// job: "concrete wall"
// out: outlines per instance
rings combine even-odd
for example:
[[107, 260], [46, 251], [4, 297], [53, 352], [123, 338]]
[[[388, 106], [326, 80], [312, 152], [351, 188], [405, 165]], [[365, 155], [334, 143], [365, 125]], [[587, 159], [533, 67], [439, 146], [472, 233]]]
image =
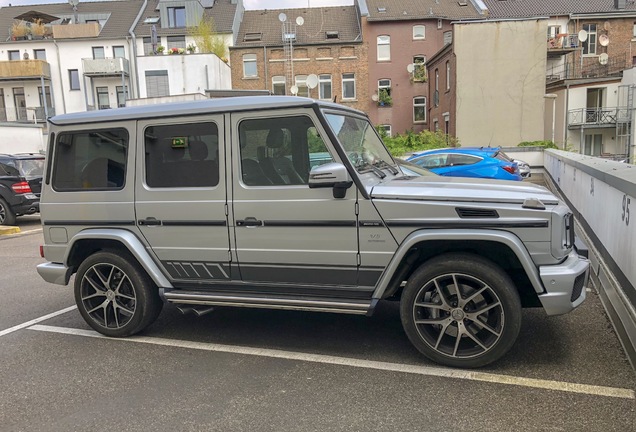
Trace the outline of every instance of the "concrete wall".
[[523, 141], [543, 140], [544, 134], [544, 108], [547, 20], [536, 20], [466, 23], [455, 24], [455, 52], [457, 59], [457, 136], [463, 146], [513, 146]]
[[2, 138], [0, 141], [0, 153], [14, 154], [17, 153], [40, 153], [45, 151], [46, 144], [43, 135], [43, 125], [1, 123], [0, 126], [0, 135]]
[[545, 169], [554, 186], [565, 198], [588, 235], [591, 248], [592, 277], [610, 317], [633, 365], [636, 364], [636, 268], [633, 261], [636, 254], [636, 183], [636, 166], [562, 151], [548, 150], [544, 153]]

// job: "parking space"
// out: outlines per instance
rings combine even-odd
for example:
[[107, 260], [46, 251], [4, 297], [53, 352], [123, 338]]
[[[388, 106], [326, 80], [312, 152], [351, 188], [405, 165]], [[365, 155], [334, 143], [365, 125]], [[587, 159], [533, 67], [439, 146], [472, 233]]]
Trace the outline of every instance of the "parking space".
[[569, 315], [548, 318], [541, 310], [524, 310], [523, 324], [517, 344], [500, 362], [473, 372], [441, 368], [418, 355], [400, 328], [398, 303], [382, 303], [373, 317], [280, 311], [219, 308], [205, 316], [182, 315], [172, 306], [165, 307], [159, 319], [139, 337], [117, 340], [100, 337], [87, 326], [72, 305], [72, 288], [44, 284], [34, 271], [40, 234], [0, 239], [0, 292], [6, 300], [0, 303], [0, 415], [2, 430], [78, 430], [118, 428], [125, 430], [428, 430], [591, 430], [632, 430], [636, 419], [634, 393], [636, 380], [595, 292], [590, 292], [583, 306]]

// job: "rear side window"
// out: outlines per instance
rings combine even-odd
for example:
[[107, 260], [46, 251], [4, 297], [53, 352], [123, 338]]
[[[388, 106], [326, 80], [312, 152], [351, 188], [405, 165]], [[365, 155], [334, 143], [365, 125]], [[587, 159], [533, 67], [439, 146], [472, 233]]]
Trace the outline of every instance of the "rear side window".
[[453, 154], [449, 155], [449, 159], [448, 163], [453, 166], [465, 165], [469, 165], [474, 164], [482, 160], [480, 157], [470, 155], [460, 154]]
[[214, 122], [193, 123], [147, 127], [144, 134], [145, 144], [145, 155], [146, 183], [149, 187], [166, 188], [195, 187], [213, 187], [219, 185], [219, 156], [218, 127]]
[[129, 136], [125, 129], [117, 128], [91, 131], [63, 132], [58, 135], [54, 153], [54, 163], [52, 187], [58, 191], [114, 190], [119, 190], [124, 187], [125, 181]]
[[19, 174], [17, 169], [13, 161], [6, 159], [0, 159], [0, 175], [7, 176], [18, 176]]
[[512, 162], [512, 160], [508, 155], [501, 151], [497, 151], [493, 156], [495, 158], [502, 161], [508, 162]]

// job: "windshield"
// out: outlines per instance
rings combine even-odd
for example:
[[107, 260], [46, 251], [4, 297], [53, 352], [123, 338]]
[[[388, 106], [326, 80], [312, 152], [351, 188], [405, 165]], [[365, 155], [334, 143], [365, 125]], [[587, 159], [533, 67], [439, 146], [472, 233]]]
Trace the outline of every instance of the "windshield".
[[398, 170], [395, 167], [395, 162], [379, 137], [371, 124], [365, 119], [338, 114], [328, 113], [326, 117], [332, 130], [338, 139], [356, 170], [360, 173], [373, 172], [379, 177], [382, 178], [386, 176], [381, 169], [386, 169], [393, 174], [397, 174]]
[[29, 177], [42, 177], [44, 169], [44, 158], [39, 158], [37, 159], [16, 159], [15, 162], [19, 171], [22, 176]]

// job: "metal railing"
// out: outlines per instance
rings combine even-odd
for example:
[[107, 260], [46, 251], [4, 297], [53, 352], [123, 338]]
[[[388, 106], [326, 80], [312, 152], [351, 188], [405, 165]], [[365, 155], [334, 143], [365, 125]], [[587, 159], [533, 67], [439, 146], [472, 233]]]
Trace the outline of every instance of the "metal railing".
[[616, 76], [620, 76], [623, 70], [631, 68], [631, 61], [628, 62], [626, 56], [617, 56], [609, 59], [606, 64], [601, 64], [597, 61], [592, 62], [587, 60], [582, 64], [578, 61], [570, 60], [557, 66], [549, 67], [546, 71], [546, 82], [552, 82], [567, 79], [575, 79]]
[[557, 50], [559, 51], [564, 50], [575, 49], [579, 47], [579, 43], [578, 34], [559, 34], [553, 37], [548, 37], [547, 42], [548, 51], [552, 51]]
[[609, 125], [614, 125], [617, 123], [626, 123], [631, 121], [632, 109], [625, 107], [603, 107], [599, 108], [584, 108], [569, 110], [568, 113], [568, 126], [595, 125], [602, 126]]
[[[14, 107], [9, 107], [7, 108], [0, 108], [0, 122], [30, 123], [35, 123], [46, 122], [46, 115], [44, 107], [22, 107], [18, 108]], [[55, 107], [47, 107], [46, 111], [50, 117], [55, 115]]]

